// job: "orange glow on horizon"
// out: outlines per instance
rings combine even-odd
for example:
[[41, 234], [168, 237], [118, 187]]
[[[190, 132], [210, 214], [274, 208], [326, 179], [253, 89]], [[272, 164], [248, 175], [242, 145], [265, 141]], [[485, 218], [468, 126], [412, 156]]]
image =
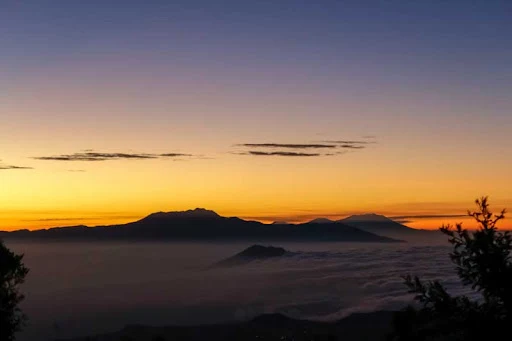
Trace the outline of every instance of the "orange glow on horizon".
[[[33, 230], [59, 227], [85, 225], [90, 227], [98, 226], [124, 224], [136, 221], [146, 216], [160, 210], [154, 210], [150, 212], [133, 213], [99, 212], [101, 213], [89, 212], [67, 212], [63, 211], [45, 212], [24, 212], [20, 211], [8, 213], [4, 212], [0, 213], [0, 230], [9, 231], [21, 229], [28, 229]], [[346, 213], [342, 214], [316, 214], [312, 212], [307, 214], [296, 215], [274, 214], [261, 215], [243, 214], [237, 214], [228, 210], [215, 210], [222, 216], [228, 217], [237, 216], [246, 220], [253, 220], [268, 224], [275, 222], [286, 222], [294, 224], [303, 223], [310, 221], [317, 218], [327, 218], [333, 220], [340, 220], [351, 215]], [[409, 227], [419, 229], [437, 229], [443, 225], [449, 224], [453, 226], [457, 223], [463, 223], [463, 226], [471, 229], [477, 226], [472, 217], [467, 216], [453, 217], [417, 217], [411, 216], [407, 218], [393, 219], [398, 215], [390, 212], [382, 215], [390, 217], [394, 220]], [[498, 227], [503, 228], [510, 229], [511, 225], [506, 218]], [[364, 214], [370, 211], [359, 211], [352, 214]], [[176, 211], [184, 210], [192, 208], [176, 209]], [[24, 217], [22, 220], [18, 217]]]

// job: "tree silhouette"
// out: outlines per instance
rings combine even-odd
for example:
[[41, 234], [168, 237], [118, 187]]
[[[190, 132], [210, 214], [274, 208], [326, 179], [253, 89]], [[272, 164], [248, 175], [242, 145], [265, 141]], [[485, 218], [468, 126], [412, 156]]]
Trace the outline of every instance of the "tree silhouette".
[[410, 293], [415, 293], [415, 299], [420, 305], [419, 309], [410, 306], [395, 315], [395, 328], [391, 340], [464, 340], [501, 339], [502, 332], [508, 332], [512, 321], [512, 265], [511, 260], [512, 238], [508, 231], [499, 231], [496, 224], [505, 218], [505, 210], [495, 215], [490, 211], [487, 197], [475, 200], [479, 210], [467, 213], [478, 222], [478, 228], [473, 232], [463, 228], [462, 224], [450, 225], [443, 225], [440, 229], [448, 238], [453, 247], [450, 257], [456, 268], [457, 274], [463, 284], [469, 287], [481, 297], [473, 300], [466, 296], [452, 297], [438, 280], [424, 282], [417, 277], [405, 276], [405, 281]]
[[23, 255], [17, 255], [8, 249], [0, 239], [0, 340], [5, 341], [11, 341], [15, 340], [15, 333], [21, 329], [26, 319], [25, 315], [21, 311], [18, 304], [25, 298], [19, 291], [19, 287], [23, 282], [29, 270], [22, 264]]

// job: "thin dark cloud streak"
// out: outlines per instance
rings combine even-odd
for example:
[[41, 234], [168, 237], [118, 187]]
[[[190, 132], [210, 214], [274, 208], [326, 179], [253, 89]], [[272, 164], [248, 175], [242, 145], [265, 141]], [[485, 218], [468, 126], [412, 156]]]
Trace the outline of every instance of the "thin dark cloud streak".
[[243, 155], [264, 156], [274, 156], [295, 157], [317, 157], [322, 156], [325, 154], [317, 153], [311, 153], [295, 152], [277, 151], [273, 152], [255, 151], [247, 151], [249, 152], [241, 153]]
[[101, 161], [121, 159], [153, 159], [158, 157], [148, 154], [141, 154], [119, 153], [109, 153], [87, 152], [78, 153], [50, 156], [34, 157], [34, 159], [48, 161]]
[[35, 169], [32, 167], [18, 166], [10, 165], [0, 165], [0, 170], [30, 170]]
[[178, 153], [148, 154], [150, 153], [108, 153], [92, 152], [84, 152], [69, 154], [63, 154], [59, 155], [47, 156], [33, 157], [33, 159], [45, 161], [78, 161], [93, 162], [115, 160], [129, 159], [134, 160], [144, 160], [164, 158], [192, 157], [192, 154]]
[[324, 140], [320, 142], [337, 145], [364, 145], [377, 143], [375, 141], [371, 141], [353, 140]]
[[194, 156], [192, 154], [176, 153], [166, 153], [162, 154], [159, 154], [160, 157], [168, 157], [172, 158], [177, 157], [190, 157]]
[[393, 216], [389, 217], [390, 219], [397, 220], [405, 220], [424, 219], [428, 219], [447, 218], [460, 218], [469, 216], [466, 214], [441, 214], [437, 215], [435, 214], [431, 214], [429, 215], [413, 215]]
[[405, 224], [403, 225], [407, 224], [415, 222], [413, 221], [415, 220], [401, 219], [391, 219], [395, 222], [401, 224]]
[[[337, 140], [335, 141], [324, 141], [313, 143], [244, 143], [234, 145], [237, 147], [247, 148], [247, 151], [234, 153], [240, 155], [267, 156], [301, 157], [309, 157], [332, 156], [341, 155], [346, 153], [350, 150], [360, 150], [366, 148], [366, 144], [373, 143], [375, 142], [348, 140]], [[310, 152], [310, 150], [315, 150], [315, 152]], [[265, 149], [270, 150], [272, 151], [265, 151]], [[288, 150], [296, 150], [292, 152]]]
[[236, 145], [241, 147], [256, 148], [274, 148], [295, 149], [333, 149], [337, 147], [336, 145], [328, 144], [288, 144], [268, 143], [245, 143]]
[[363, 149], [367, 147], [363, 145], [361, 145], [345, 144], [343, 144], [339, 146], [340, 148], [349, 149]]
[[84, 217], [62, 218], [50, 218], [28, 219], [23, 219], [20, 221], [27, 222], [58, 222], [63, 221], [61, 222], [72, 221], [89, 221], [106, 220], [129, 219], [136, 219], [140, 218], [139, 216], [131, 215], [121, 215], [119, 216], [106, 216], [88, 217]]

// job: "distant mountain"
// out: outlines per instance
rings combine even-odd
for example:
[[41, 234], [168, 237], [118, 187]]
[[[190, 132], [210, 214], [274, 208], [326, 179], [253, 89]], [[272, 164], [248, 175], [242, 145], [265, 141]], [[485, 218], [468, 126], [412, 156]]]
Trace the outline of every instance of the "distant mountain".
[[370, 214], [354, 215], [338, 221], [340, 223], [348, 225], [372, 233], [392, 238], [406, 238], [406, 237], [423, 235], [429, 231], [415, 229], [408, 227], [382, 215], [374, 214]]
[[163, 240], [218, 241], [231, 241], [235, 240], [254, 241], [340, 241], [363, 242], [397, 242], [397, 240], [381, 236], [341, 223], [324, 224], [310, 223], [294, 225], [290, 224], [276, 225], [244, 220], [236, 217], [223, 217], [212, 211], [201, 209], [179, 212], [161, 212], [155, 213], [135, 222], [119, 225], [89, 227], [83, 226], [54, 228], [34, 231], [22, 230], [11, 232], [1, 232], [0, 237], [8, 239], [55, 240], [129, 240], [133, 241], [144, 240]]
[[235, 255], [217, 263], [216, 266], [233, 266], [246, 264], [255, 261], [259, 260], [263, 260], [282, 257], [288, 253], [284, 248], [279, 247], [256, 245], [250, 247]]
[[275, 221], [271, 224], [274, 225], [288, 225], [289, 223], [285, 221]]
[[202, 208], [196, 208], [196, 209], [184, 211], [166, 212], [159, 212], [151, 214], [143, 219], [141, 220], [155, 220], [178, 219], [211, 219], [222, 218], [216, 212]]
[[336, 222], [327, 218], [317, 218], [312, 220], [308, 223], [321, 224], [329, 224], [334, 223]]
[[353, 215], [338, 221], [342, 223], [357, 227], [364, 226], [362, 227], [368, 226], [369, 229], [372, 225], [376, 228], [398, 230], [403, 231], [412, 229], [393, 220], [385, 216], [371, 213], [372, 214]]

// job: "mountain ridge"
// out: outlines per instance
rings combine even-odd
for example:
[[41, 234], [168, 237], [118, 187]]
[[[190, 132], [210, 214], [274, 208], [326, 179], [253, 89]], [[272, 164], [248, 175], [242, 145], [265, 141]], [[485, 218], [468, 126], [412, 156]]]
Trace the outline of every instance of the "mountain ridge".
[[337, 221], [337, 222], [357, 228], [375, 234], [392, 238], [403, 239], [409, 241], [423, 241], [438, 237], [431, 231], [411, 228], [383, 215], [372, 213], [367, 214], [353, 215]]
[[317, 224], [313, 223], [276, 225], [244, 220], [237, 217], [223, 217], [212, 211], [198, 208], [193, 210], [173, 212], [156, 212], [136, 221], [124, 224], [87, 227], [83, 225], [70, 227], [58, 227], [34, 231], [22, 230], [8, 232], [4, 231], [0, 232], [0, 237], [5, 238], [21, 239], [98, 240], [176, 240], [219, 241], [242, 240], [267, 241], [340, 241], [367, 242], [396, 242], [400, 240], [382, 236], [341, 223], [337, 222], [330, 224]]
[[175, 211], [163, 212], [163, 211], [152, 213], [139, 220], [156, 219], [162, 219], [170, 217], [181, 218], [220, 218], [221, 216], [217, 213], [215, 211], [202, 208], [194, 208], [196, 209], [191, 209], [183, 211]]
[[378, 214], [374, 213], [366, 213], [364, 214], [359, 214], [351, 215], [345, 218], [338, 220], [339, 222], [344, 221], [352, 221], [371, 222], [369, 221], [376, 222], [393, 222], [395, 221], [383, 215]]
[[327, 218], [319, 217], [320, 218], [316, 218], [308, 222], [308, 223], [317, 224], [329, 224], [337, 222], [333, 220]]

